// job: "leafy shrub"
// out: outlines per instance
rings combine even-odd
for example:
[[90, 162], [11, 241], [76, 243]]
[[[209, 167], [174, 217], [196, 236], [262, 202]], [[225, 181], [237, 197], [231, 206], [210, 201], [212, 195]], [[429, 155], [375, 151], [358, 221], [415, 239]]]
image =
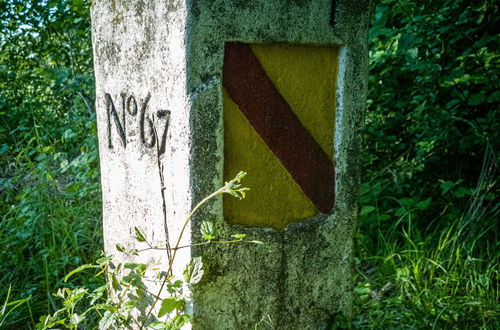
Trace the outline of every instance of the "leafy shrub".
[[[89, 262], [97, 256], [101, 242], [100, 195], [95, 117], [93, 106], [93, 83], [89, 17], [87, 9], [90, 1], [15, 1], [0, 1], [0, 212], [1, 216], [0, 231], [0, 298], [11, 297], [5, 301], [22, 301], [31, 296], [30, 303], [18, 306], [3, 322], [2, 327], [26, 326], [41, 315], [51, 312], [56, 306], [51, 292], [62, 284], [62, 276], [71, 269], [83, 262]], [[83, 277], [76, 276], [75, 281], [88, 281]]]
[[[205, 240], [185, 247], [179, 244], [192, 217], [201, 207], [218, 195], [227, 194], [243, 199], [248, 188], [241, 187], [240, 181], [247, 173], [241, 172], [232, 180], [226, 182], [224, 186], [201, 201], [190, 213], [185, 220], [176, 242], [170, 250], [172, 254], [164, 268], [153, 265], [129, 262], [114, 264], [111, 257], [104, 257], [97, 260], [97, 264], [84, 264], [66, 275], [65, 282], [72, 276], [90, 268], [98, 268], [98, 274], [106, 278], [106, 283], [92, 290], [83, 286], [72, 289], [67, 288], [59, 289], [56, 296], [63, 299], [63, 307], [53, 314], [41, 318], [41, 322], [37, 325], [37, 329], [50, 329], [57, 325], [71, 329], [85, 328], [114, 329], [127, 328], [131, 326], [150, 329], [179, 329], [191, 321], [187, 306], [191, 304], [190, 289], [200, 281], [204, 273], [202, 257], [194, 257], [185, 267], [182, 278], [178, 278], [178, 274], [173, 274], [173, 267], [177, 253], [180, 249], [193, 246], [249, 242], [256, 243], [261, 242], [244, 240], [245, 234], [238, 234], [227, 240], [218, 240], [213, 223], [207, 220], [200, 226], [200, 236]], [[124, 247], [117, 245], [117, 251], [127, 254], [127, 259], [147, 250], [160, 250], [165, 251], [165, 247], [153, 246], [136, 226], [135, 238], [138, 243], [148, 246], [142, 250], [133, 249], [127, 252]], [[146, 286], [145, 282], [157, 284], [158, 288]]]
[[370, 40], [370, 65], [368, 110], [366, 120], [364, 160], [364, 179], [361, 187], [357, 268], [359, 272], [355, 292], [357, 299], [354, 326], [380, 328], [499, 328], [498, 265], [498, 170], [500, 131], [499, 93], [500, 41], [497, 32], [500, 18], [498, 3], [484, 0], [471, 1], [455, 0], [424, 1], [404, 0], [380, 0], [374, 2]]

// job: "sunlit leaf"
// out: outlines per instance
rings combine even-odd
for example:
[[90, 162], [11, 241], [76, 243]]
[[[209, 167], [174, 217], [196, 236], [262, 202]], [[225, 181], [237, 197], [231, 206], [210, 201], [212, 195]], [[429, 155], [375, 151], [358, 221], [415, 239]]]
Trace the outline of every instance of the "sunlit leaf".
[[185, 269], [183, 273], [185, 282], [189, 284], [194, 284], [198, 283], [201, 279], [203, 275], [204, 272], [202, 268], [203, 264], [201, 258], [202, 257], [195, 257], [193, 258], [192, 258], [189, 264], [187, 264]]
[[184, 306], [184, 301], [176, 297], [171, 297], [163, 299], [158, 315], [160, 318], [168, 314], [169, 314], [175, 310], [181, 310]]

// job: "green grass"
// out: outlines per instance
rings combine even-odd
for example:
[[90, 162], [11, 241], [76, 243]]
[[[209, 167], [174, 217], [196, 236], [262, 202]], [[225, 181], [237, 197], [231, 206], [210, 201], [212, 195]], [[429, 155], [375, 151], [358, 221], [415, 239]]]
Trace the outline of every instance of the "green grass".
[[[373, 0], [372, 27], [370, 33], [370, 70], [363, 167], [366, 172], [362, 187], [357, 248], [353, 327], [388, 329], [500, 329], [498, 220], [500, 209], [498, 194], [498, 144], [499, 64], [498, 7], [493, 1], [443, 1]], [[0, 72], [0, 188], [0, 328], [33, 328], [39, 316], [54, 312], [60, 301], [52, 295], [61, 286], [98, 286], [94, 278], [75, 275], [68, 284], [62, 282], [64, 275], [81, 264], [95, 262], [102, 248], [97, 145], [92, 103], [94, 90], [88, 9], [89, 1], [40, 1], [41, 6], [24, 6], [7, 1], [2, 23], [3, 38]], [[493, 145], [486, 154], [481, 172], [480, 157], [490, 141]], [[480, 171], [477, 187], [472, 184]], [[57, 19], [45, 14], [50, 10]], [[41, 24], [32, 24], [35, 17]]]
[[[456, 198], [458, 186], [452, 189], [442, 184], [442, 194], [456, 194], [434, 220], [423, 219], [429, 206], [424, 197], [415, 200], [400, 198], [392, 210], [363, 206], [357, 239], [358, 249], [353, 328], [401, 329], [491, 329], [500, 328], [499, 254], [496, 224], [499, 212], [497, 166], [492, 157], [487, 157], [478, 185], [462, 198]], [[71, 283], [62, 283], [63, 276], [82, 263], [95, 261], [101, 249], [100, 192], [98, 182], [96, 152], [84, 147], [70, 159], [66, 154], [56, 152], [58, 146], [47, 148], [36, 148], [36, 153], [20, 150], [16, 162], [2, 167], [10, 170], [9, 181], [3, 181], [3, 197], [0, 233], [0, 242], [5, 248], [0, 251], [0, 283], [1, 293], [0, 328], [34, 327], [39, 317], [53, 312], [61, 305], [53, 295], [59, 287], [96, 286], [100, 284], [93, 277], [73, 276]], [[385, 219], [389, 213], [394, 219]]]
[[[477, 186], [466, 194], [460, 185], [444, 182], [440, 184], [442, 198], [449, 198], [447, 203], [438, 202], [442, 209], [435, 218], [428, 221], [427, 216], [432, 204], [430, 198], [418, 197], [389, 198], [375, 188], [380, 182], [385, 183], [383, 175], [365, 185], [365, 192], [371, 198], [361, 198], [362, 207], [357, 243], [354, 317], [352, 323], [353, 328], [398, 329], [500, 329], [499, 251], [497, 225], [499, 211], [498, 188], [498, 167], [491, 151], [487, 155]], [[90, 136], [77, 152], [60, 152], [61, 146], [57, 143], [49, 147], [29, 146], [17, 150], [16, 158], [1, 158], [3, 172], [0, 235], [0, 286], [0, 328], [34, 327], [40, 316], [53, 313], [62, 303], [53, 295], [59, 287], [99, 286], [98, 280], [80, 275], [73, 276], [70, 283], [63, 283], [64, 275], [81, 264], [96, 261], [102, 247], [100, 194], [94, 136]], [[392, 209], [377, 199], [392, 200]]]
[[[59, 140], [49, 146], [42, 146], [34, 141], [0, 156], [2, 175], [0, 194], [2, 198], [0, 205], [1, 214], [0, 222], [0, 303], [22, 299], [29, 299], [20, 305], [8, 305], [0, 317], [2, 328], [33, 327], [39, 316], [53, 312], [58, 307], [53, 294], [61, 286], [64, 275], [82, 263], [90, 262], [96, 259], [102, 249], [100, 191], [98, 183], [97, 158], [95, 134], [81, 139], [79, 149], [72, 152], [64, 152], [65, 145]], [[79, 277], [64, 286], [72, 286], [92, 283], [95, 279]]]
[[[497, 194], [498, 188], [498, 167], [491, 152], [488, 152], [478, 185], [472, 192], [466, 207], [460, 216], [456, 218], [458, 210], [462, 209], [458, 202], [447, 205], [441, 214], [426, 228], [422, 229], [419, 223], [422, 213], [411, 211], [402, 214], [393, 225], [376, 227], [376, 234], [365, 230], [368, 225], [362, 217], [357, 239], [358, 243], [357, 274], [355, 289], [355, 317], [353, 323], [354, 328], [408, 329], [500, 329], [500, 303], [499, 273], [500, 265], [498, 235], [499, 202]], [[380, 214], [384, 210], [375, 210]]]

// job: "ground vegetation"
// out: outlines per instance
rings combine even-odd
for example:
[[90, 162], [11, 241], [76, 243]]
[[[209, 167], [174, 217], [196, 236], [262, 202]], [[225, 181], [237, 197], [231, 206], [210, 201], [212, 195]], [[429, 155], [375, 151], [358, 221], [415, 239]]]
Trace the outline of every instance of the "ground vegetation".
[[[352, 320], [339, 320], [338, 327], [370, 328], [443, 329], [500, 329], [499, 251], [498, 226], [499, 215], [500, 67], [500, 10], [498, 2], [486, 0], [373, 0], [372, 5], [372, 25], [369, 36], [370, 47], [369, 88], [362, 163], [363, 173], [359, 202], [359, 223], [356, 235], [356, 275], [353, 280], [354, 314]], [[103, 279], [76, 272], [64, 282], [66, 274], [83, 264], [90, 264], [98, 260], [102, 247], [100, 190], [94, 102], [94, 87], [90, 33], [89, 0], [0, 0], [0, 328], [35, 328], [39, 318], [59, 311], [64, 298], [54, 293], [84, 288], [90, 292], [103, 285]]]

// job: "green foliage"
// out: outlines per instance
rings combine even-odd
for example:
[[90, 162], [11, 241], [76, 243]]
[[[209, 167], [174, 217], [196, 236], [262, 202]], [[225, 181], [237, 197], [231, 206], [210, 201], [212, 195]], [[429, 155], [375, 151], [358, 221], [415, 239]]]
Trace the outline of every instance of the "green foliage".
[[[132, 325], [141, 329], [179, 329], [191, 321], [186, 309], [191, 302], [190, 288], [200, 282], [204, 274], [202, 258], [194, 256], [186, 266], [180, 279], [173, 275], [173, 267], [177, 251], [183, 248], [202, 245], [238, 243], [246, 242], [259, 243], [255, 241], [243, 241], [244, 235], [237, 235], [237, 240], [219, 241], [214, 241], [215, 236], [205, 237], [201, 228], [200, 233], [205, 241], [185, 246], [179, 246], [184, 230], [180, 233], [175, 246], [169, 250], [174, 251], [165, 268], [139, 263], [126, 262], [115, 265], [110, 257], [104, 257], [99, 259], [96, 264], [85, 264], [68, 273], [65, 278], [65, 282], [71, 277], [85, 270], [98, 268], [97, 276], [105, 277], [106, 283], [94, 289], [89, 288], [84, 285], [72, 289], [66, 288], [58, 290], [56, 296], [63, 300], [62, 307], [51, 315], [41, 317], [36, 329], [51, 329], [57, 326], [70, 329], [91, 328], [107, 329], [112, 328], [126, 328]], [[195, 212], [214, 197], [224, 193], [241, 198], [242, 192], [249, 190], [240, 186], [240, 181], [246, 174], [241, 171], [234, 179], [228, 182], [220, 189], [201, 201], [186, 218], [184, 222], [184, 229], [190, 221]], [[138, 243], [146, 244], [148, 249], [127, 251], [122, 247], [117, 247], [118, 251], [124, 253], [126, 260], [147, 250], [165, 250], [165, 248], [153, 246], [140, 229], [135, 227], [135, 238]], [[156, 286], [160, 286], [156, 293], [149, 291]], [[155, 285], [147, 287], [144, 282], [154, 283]]]
[[[90, 1], [38, 1], [0, 0], [0, 247], [0, 297], [21, 301], [30, 297], [29, 303], [21, 304], [3, 320], [3, 327], [27, 326], [41, 314], [52, 312], [55, 307], [51, 292], [62, 286], [62, 276], [77, 265], [95, 258], [101, 242], [100, 195], [95, 117], [93, 106], [93, 83], [89, 17], [87, 9]], [[80, 276], [75, 276], [74, 281], [87, 281]], [[98, 284], [91, 278], [87, 284]]]
[[[366, 327], [397, 328], [402, 324], [412, 328], [422, 329], [433, 328], [477, 328], [492, 329], [500, 326], [500, 293], [498, 289], [500, 262], [498, 258], [498, 241], [490, 242], [489, 249], [483, 250], [482, 240], [494, 234], [498, 211], [498, 200], [492, 203], [485, 197], [490, 193], [487, 181], [482, 181], [474, 191], [475, 198], [470, 199], [469, 210], [454, 223], [438, 235], [438, 231], [432, 230], [428, 238], [418, 226], [408, 222], [406, 226], [399, 231], [394, 228], [384, 232], [379, 231], [373, 238], [379, 240], [383, 246], [382, 251], [378, 256], [363, 255], [363, 261], [358, 259], [358, 282], [355, 289], [356, 302], [355, 307], [357, 315], [354, 321], [355, 327]], [[490, 184], [496, 180], [489, 176], [488, 180]], [[498, 166], [492, 174], [498, 176]], [[417, 219], [416, 212], [409, 213]], [[367, 253], [366, 247], [362, 247], [362, 252]]]
[[0, 310], [0, 327], [1, 327], [6, 323], [8, 316], [12, 313], [19, 307], [25, 304], [29, 304], [29, 301], [30, 297], [24, 299], [20, 299], [15, 301], [9, 301], [11, 292], [11, 286], [9, 286], [5, 300], [3, 305], [1, 309]]
[[[71, 129], [63, 137], [82, 142], [74, 137], [81, 131], [88, 130], [84, 125], [93, 118], [93, 80], [91, 60], [90, 24], [88, 10], [89, 1], [64, 0], [60, 1], [37, 1], [1, 0], [0, 5], [0, 119], [2, 123], [0, 134], [0, 144], [6, 144], [16, 155], [19, 149], [32, 145], [36, 147], [51, 146], [53, 142], [62, 138], [62, 133], [67, 129]], [[79, 146], [66, 143], [64, 151], [78, 152]]]
[[[370, 86], [367, 131], [368, 145], [370, 164], [383, 168], [377, 163], [395, 161], [403, 157], [415, 176], [424, 171], [429, 179], [442, 179], [458, 173], [470, 182], [477, 179], [477, 169], [488, 141], [497, 145], [500, 125], [498, 109], [500, 104], [499, 91], [500, 41], [497, 35], [499, 22], [499, 5], [491, 1], [468, 1], [458, 0], [422, 1], [384, 0], [377, 1], [370, 31], [371, 50], [370, 57]], [[465, 156], [471, 161], [463, 162]]]
[[361, 188], [358, 243], [355, 327], [390, 328], [499, 328], [499, 316], [498, 267], [500, 263], [498, 252], [498, 168], [500, 132], [499, 92], [500, 42], [498, 31], [500, 20], [498, 3], [485, 0], [470, 1], [456, 0], [423, 1], [407, 0], [378, 0], [373, 3], [374, 13], [372, 17], [368, 109], [366, 123], [363, 182]]
[[[369, 93], [359, 217], [356, 299], [353, 327], [390, 328], [499, 328], [498, 255], [498, 155], [500, 136], [499, 40], [500, 13], [498, 2], [485, 0], [374, 0], [370, 35], [370, 60]], [[127, 264], [108, 272], [104, 271], [112, 260], [104, 258], [93, 264], [101, 247], [100, 193], [94, 104], [88, 0], [0, 0], [0, 247], [0, 328], [34, 327], [40, 315], [52, 315], [43, 322], [69, 326], [99, 324], [104, 327], [130, 321], [129, 312], [136, 305], [124, 299], [120, 305], [108, 299], [109, 285], [140, 294], [144, 265]], [[203, 240], [195, 245], [223, 244], [242, 241], [245, 235], [236, 235], [228, 240], [218, 240], [215, 225], [205, 220], [200, 229]], [[186, 268], [186, 279], [164, 282], [168, 293], [178, 292], [180, 282], [195, 282], [203, 269], [200, 262], [194, 261]], [[164, 314], [185, 308], [179, 300], [171, 297], [157, 306]], [[189, 320], [180, 312], [169, 324], [175, 328]], [[147, 237], [139, 229], [134, 233], [139, 243], [147, 243]], [[233, 196], [244, 197], [245, 190], [231, 185]], [[122, 253], [137, 254], [142, 251], [116, 246]], [[156, 320], [148, 326], [160, 329], [168, 326]], [[86, 276], [94, 268], [97, 276]]]

